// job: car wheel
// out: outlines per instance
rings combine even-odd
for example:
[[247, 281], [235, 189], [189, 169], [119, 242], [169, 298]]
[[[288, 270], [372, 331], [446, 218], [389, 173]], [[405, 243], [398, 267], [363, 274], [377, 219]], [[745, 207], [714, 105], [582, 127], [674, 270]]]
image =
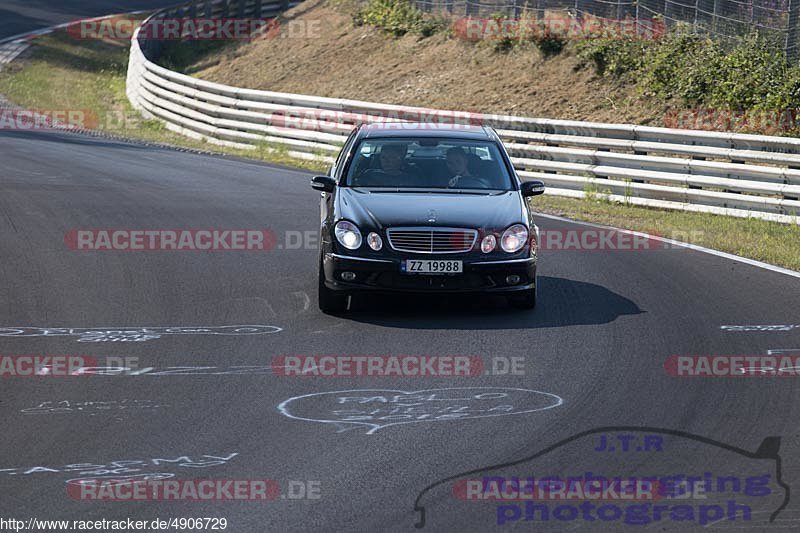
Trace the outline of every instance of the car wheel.
[[511, 305], [519, 309], [533, 309], [536, 305], [536, 288], [526, 290], [519, 294], [509, 297], [509, 301]]
[[347, 294], [342, 294], [325, 287], [325, 277], [321, 259], [320, 258], [319, 273], [318, 298], [319, 309], [325, 314], [334, 313], [338, 313], [346, 310], [347, 300]]

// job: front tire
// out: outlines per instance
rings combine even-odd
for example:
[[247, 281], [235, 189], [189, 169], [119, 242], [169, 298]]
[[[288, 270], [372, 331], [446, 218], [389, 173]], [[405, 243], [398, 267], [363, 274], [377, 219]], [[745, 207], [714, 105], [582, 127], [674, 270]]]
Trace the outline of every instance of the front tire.
[[509, 303], [514, 307], [518, 309], [534, 309], [536, 305], [536, 288], [524, 290], [519, 294], [509, 297]]
[[340, 313], [346, 310], [347, 302], [347, 294], [343, 294], [332, 290], [325, 286], [325, 278], [322, 260], [320, 258], [319, 271], [318, 300], [319, 309], [326, 314]]

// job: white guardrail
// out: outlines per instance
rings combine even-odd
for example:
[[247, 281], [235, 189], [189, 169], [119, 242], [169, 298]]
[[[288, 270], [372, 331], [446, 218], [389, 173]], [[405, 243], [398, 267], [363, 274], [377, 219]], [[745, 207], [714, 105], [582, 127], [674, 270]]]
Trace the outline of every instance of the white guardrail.
[[[478, 123], [495, 127], [502, 138], [521, 179], [542, 179], [549, 194], [571, 197], [593, 195], [635, 205], [765, 219], [785, 223], [800, 223], [800, 138], [727, 133], [447, 111], [238, 88], [205, 81], [169, 70], [156, 64], [164, 43], [139, 37], [140, 28], [133, 37], [127, 79], [127, 95], [133, 106], [147, 117], [162, 119], [170, 130], [211, 143], [245, 149], [266, 143], [282, 146], [291, 156], [332, 162], [351, 129], [359, 122], [431, 120], [453, 124]], [[167, 17], [211, 17], [216, 18], [273, 17], [294, 4], [272, 0], [208, 0], [159, 11], [142, 24]]]

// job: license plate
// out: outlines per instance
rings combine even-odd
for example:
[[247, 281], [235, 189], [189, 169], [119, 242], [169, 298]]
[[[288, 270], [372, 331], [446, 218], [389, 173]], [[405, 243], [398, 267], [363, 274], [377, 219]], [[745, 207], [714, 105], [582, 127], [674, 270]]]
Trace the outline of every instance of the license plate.
[[455, 260], [403, 260], [401, 263], [401, 272], [409, 274], [458, 274], [463, 272], [463, 262]]

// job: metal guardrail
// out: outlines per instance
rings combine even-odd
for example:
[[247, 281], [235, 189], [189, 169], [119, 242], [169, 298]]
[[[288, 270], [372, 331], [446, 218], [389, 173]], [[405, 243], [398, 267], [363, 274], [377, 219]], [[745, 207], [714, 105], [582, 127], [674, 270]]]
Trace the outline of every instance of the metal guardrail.
[[[522, 179], [541, 179], [548, 185], [547, 194], [571, 197], [597, 196], [637, 205], [765, 219], [785, 223], [800, 223], [800, 138], [781, 137], [497, 115], [439, 110], [239, 88], [205, 81], [166, 69], [155, 63], [163, 49], [163, 42], [138, 37], [141, 29], [133, 36], [127, 80], [127, 94], [132, 105], [146, 116], [163, 120], [169, 130], [211, 143], [249, 150], [263, 143], [281, 147], [294, 157], [332, 162], [349, 132], [358, 122], [385, 121], [433, 121], [451, 124], [483, 124], [495, 127], [502, 138]], [[291, 5], [284, 1], [216, 0], [196, 2], [159, 11], [142, 24], [164, 17], [273, 17]]]

